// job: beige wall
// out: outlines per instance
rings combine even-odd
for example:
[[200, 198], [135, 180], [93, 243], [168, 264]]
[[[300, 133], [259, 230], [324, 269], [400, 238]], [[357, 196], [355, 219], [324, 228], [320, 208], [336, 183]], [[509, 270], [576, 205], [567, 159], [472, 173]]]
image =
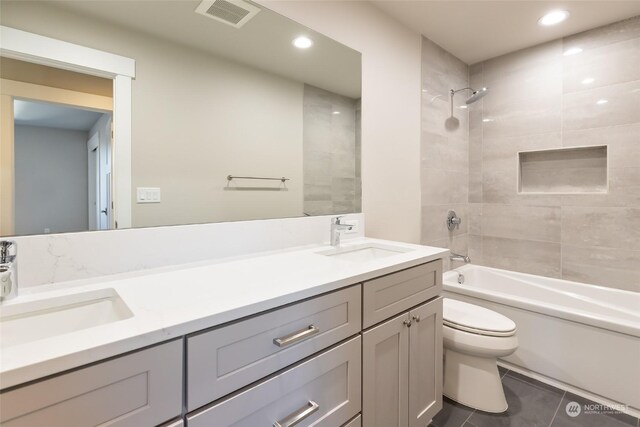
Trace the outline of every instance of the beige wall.
[[[463, 62], [428, 39], [423, 37], [422, 46], [422, 115], [421, 160], [422, 220], [422, 244], [448, 248], [457, 253], [466, 254], [468, 246], [468, 188], [469, 166], [468, 160], [469, 134], [469, 110], [458, 108], [464, 105], [469, 93], [465, 91], [457, 93], [454, 98], [454, 108], [452, 117], [449, 91], [468, 87], [468, 66]], [[451, 232], [446, 225], [448, 210], [454, 210], [463, 220], [458, 229]], [[445, 268], [449, 267], [449, 260], [445, 260]]]
[[366, 235], [373, 237], [386, 238], [409, 242], [420, 242], [420, 95], [421, 39], [419, 34], [409, 30], [367, 2], [353, 1], [273, 1], [259, 0], [273, 10], [326, 35], [362, 53], [362, 205], [366, 218]]
[[[2, 24], [133, 58], [136, 62], [136, 77], [132, 86], [133, 141], [132, 145], [133, 203], [133, 226], [144, 226], [277, 217], [298, 216], [302, 215], [302, 84], [229, 62], [187, 48], [65, 12], [42, 3], [4, 2], [2, 6]], [[288, 177], [288, 191], [225, 191], [227, 174]], [[135, 204], [135, 190], [137, 186], [162, 188], [162, 204]], [[266, 185], [245, 181], [238, 185]]]
[[[470, 69], [470, 85], [490, 87], [490, 93], [470, 109], [469, 186], [469, 252], [474, 263], [617, 288], [640, 291], [640, 16], [625, 21], [509, 54], [474, 65]], [[517, 193], [517, 151], [608, 144], [609, 192], [605, 194], [527, 195]], [[579, 54], [564, 56], [562, 52], [574, 46], [584, 50]], [[586, 78], [593, 78], [593, 83], [582, 83]], [[605, 104], [596, 104], [601, 99], [608, 100]]]

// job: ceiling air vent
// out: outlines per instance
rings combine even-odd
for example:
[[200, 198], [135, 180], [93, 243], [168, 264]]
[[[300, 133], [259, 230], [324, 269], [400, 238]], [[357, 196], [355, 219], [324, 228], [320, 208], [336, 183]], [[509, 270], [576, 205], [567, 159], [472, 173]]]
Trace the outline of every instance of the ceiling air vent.
[[195, 12], [232, 26], [236, 28], [240, 28], [261, 10], [257, 7], [242, 0], [204, 0], [197, 8]]

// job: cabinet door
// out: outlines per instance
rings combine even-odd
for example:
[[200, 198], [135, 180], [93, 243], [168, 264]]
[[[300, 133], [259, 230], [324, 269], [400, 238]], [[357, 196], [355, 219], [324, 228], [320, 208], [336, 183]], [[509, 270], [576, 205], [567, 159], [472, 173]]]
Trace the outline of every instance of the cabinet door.
[[59, 427], [91, 426], [134, 427], [157, 425], [180, 415], [182, 409], [183, 369], [183, 340], [169, 342], [73, 371], [0, 394], [0, 424], [4, 427], [32, 427], [36, 426]]
[[409, 338], [409, 329], [406, 324], [409, 320], [409, 314], [405, 313], [365, 332], [363, 338], [363, 425], [369, 427], [406, 427], [408, 423], [408, 414]]
[[442, 298], [438, 298], [409, 312], [412, 323], [409, 332], [409, 427], [425, 427], [442, 407], [442, 371], [443, 367], [442, 354]]

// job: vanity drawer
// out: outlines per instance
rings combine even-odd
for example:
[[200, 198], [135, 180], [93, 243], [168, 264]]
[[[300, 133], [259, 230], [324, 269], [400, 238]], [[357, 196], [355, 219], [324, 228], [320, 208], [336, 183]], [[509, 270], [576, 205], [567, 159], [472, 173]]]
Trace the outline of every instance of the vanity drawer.
[[361, 285], [351, 287], [245, 319], [213, 330], [188, 337], [187, 345], [188, 375], [187, 408], [191, 411], [211, 402], [355, 334], [361, 330]]
[[367, 328], [436, 296], [442, 291], [442, 260], [437, 260], [368, 281], [363, 284], [363, 328]]
[[323, 426], [330, 427], [341, 426], [361, 411], [361, 338], [358, 336], [342, 344], [261, 383], [187, 417], [187, 427], [223, 427], [227, 426], [242, 427], [273, 426], [278, 422], [283, 426], [293, 425], [290, 421], [297, 416], [303, 418], [298, 426]]
[[357, 417], [353, 419], [343, 426], [344, 427], [362, 427], [362, 419], [361, 415], [358, 415]]
[[133, 427], [157, 425], [180, 415], [182, 410], [182, 340], [177, 340], [44, 380], [0, 394], [0, 424], [4, 427], [30, 427], [37, 426], [58, 427], [107, 425], [116, 427]]

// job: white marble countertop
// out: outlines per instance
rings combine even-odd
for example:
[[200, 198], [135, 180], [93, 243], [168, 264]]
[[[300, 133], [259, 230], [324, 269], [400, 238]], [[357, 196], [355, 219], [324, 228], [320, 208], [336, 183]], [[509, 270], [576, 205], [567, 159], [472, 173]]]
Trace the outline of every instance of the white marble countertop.
[[346, 240], [341, 247], [368, 244], [394, 246], [409, 251], [365, 262], [355, 262], [317, 254], [332, 248], [326, 245], [317, 245], [249, 256], [238, 259], [192, 264], [109, 277], [41, 286], [20, 294], [18, 298], [3, 303], [0, 308], [25, 302], [107, 288], [114, 289], [133, 313], [130, 318], [86, 329], [0, 349], [0, 388], [6, 388], [144, 347], [320, 294], [443, 257], [449, 252], [445, 249], [366, 238]]

